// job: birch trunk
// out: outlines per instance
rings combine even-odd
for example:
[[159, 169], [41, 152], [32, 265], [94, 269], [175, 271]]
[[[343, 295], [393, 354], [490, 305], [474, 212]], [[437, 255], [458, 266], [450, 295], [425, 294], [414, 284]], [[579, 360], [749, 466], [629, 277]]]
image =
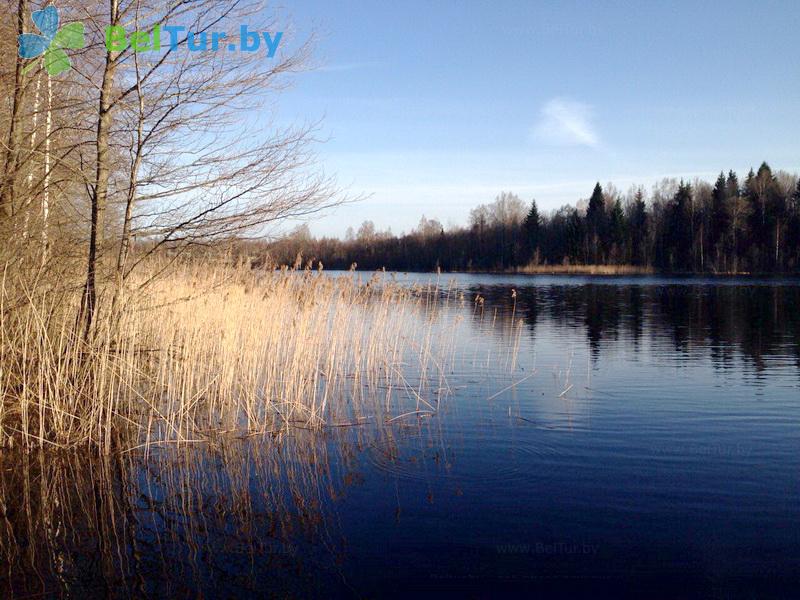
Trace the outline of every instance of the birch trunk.
[[[38, 132], [37, 128], [38, 124], [38, 116], [41, 97], [40, 93], [42, 73], [40, 72], [37, 77], [35, 92], [34, 107], [32, 121], [32, 129], [30, 145], [30, 149], [31, 155], [35, 150], [35, 145]], [[26, 179], [27, 192], [28, 196], [26, 202], [23, 229], [22, 235], [23, 239], [27, 239], [29, 232], [29, 227], [30, 215], [27, 209], [31, 202], [33, 197], [33, 187], [34, 165], [32, 164]]]
[[42, 201], [42, 266], [47, 262], [49, 251], [49, 217], [50, 205], [49, 192], [51, 175], [50, 168], [50, 156], [52, 120], [52, 83], [50, 75], [47, 73], [47, 104], [45, 134], [44, 175], [44, 181]]

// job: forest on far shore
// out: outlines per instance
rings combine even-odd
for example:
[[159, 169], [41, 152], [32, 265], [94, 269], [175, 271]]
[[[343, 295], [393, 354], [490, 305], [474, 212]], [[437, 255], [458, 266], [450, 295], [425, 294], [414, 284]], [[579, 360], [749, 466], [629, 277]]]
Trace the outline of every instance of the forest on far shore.
[[502, 192], [492, 203], [472, 209], [467, 227], [444, 228], [439, 221], [423, 217], [414, 231], [399, 236], [377, 230], [371, 221], [364, 222], [356, 232], [349, 230], [346, 239], [312, 237], [306, 225], [298, 228], [291, 235], [270, 244], [248, 244], [244, 252], [278, 264], [294, 264], [321, 261], [327, 269], [349, 269], [355, 262], [359, 269], [386, 269], [396, 271], [504, 271], [550, 265], [628, 265], [668, 272], [741, 273], [800, 273], [800, 178], [784, 171], [775, 172], [764, 162], [757, 171], [751, 170], [742, 182], [734, 171], [721, 172], [716, 182], [664, 180], [647, 193], [641, 186], [622, 194], [611, 185], [596, 185], [589, 199], [544, 215], [535, 202], [526, 203], [513, 193]]

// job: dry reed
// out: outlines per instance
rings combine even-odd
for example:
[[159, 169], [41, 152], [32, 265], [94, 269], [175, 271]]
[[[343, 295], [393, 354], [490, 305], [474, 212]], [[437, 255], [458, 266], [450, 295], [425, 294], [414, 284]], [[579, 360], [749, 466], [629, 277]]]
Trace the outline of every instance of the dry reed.
[[624, 265], [577, 264], [531, 264], [514, 269], [514, 272], [525, 274], [601, 275], [645, 275], [654, 274], [655, 270], [650, 266]]
[[434, 329], [436, 306], [430, 297], [437, 289], [407, 289], [378, 274], [364, 285], [353, 275], [333, 278], [310, 270], [270, 272], [186, 263], [167, 277], [151, 279], [159, 264], [122, 289], [104, 289], [106, 311], [99, 313], [93, 338], [88, 344], [74, 340], [74, 325], [79, 293], [56, 295], [5, 281], [0, 292], [0, 446], [63, 447], [90, 445], [102, 452], [146, 448], [154, 444], [203, 443], [220, 432], [238, 435], [264, 434], [293, 426], [319, 428], [360, 422], [365, 416], [385, 419], [415, 411], [437, 411], [442, 394], [447, 394], [446, 371], [456, 333], [447, 336]]

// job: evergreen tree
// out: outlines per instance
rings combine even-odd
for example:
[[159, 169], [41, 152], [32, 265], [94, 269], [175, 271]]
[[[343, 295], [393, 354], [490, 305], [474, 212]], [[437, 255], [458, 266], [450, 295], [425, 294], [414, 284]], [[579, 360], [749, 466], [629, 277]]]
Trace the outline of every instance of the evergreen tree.
[[647, 242], [649, 221], [643, 193], [640, 188], [636, 193], [630, 212], [628, 227], [631, 243], [631, 261], [637, 265], [643, 265], [647, 263], [647, 250], [646, 246]]
[[692, 223], [691, 214], [692, 191], [690, 185], [681, 180], [678, 190], [673, 198], [669, 211], [668, 237], [667, 242], [669, 268], [675, 270], [691, 270]]
[[577, 209], [570, 209], [567, 225], [567, 235], [568, 255], [572, 263], [588, 262], [588, 258], [582, 251], [585, 246], [585, 242], [587, 234], [585, 229], [584, 222]]
[[624, 244], [626, 236], [626, 226], [622, 204], [618, 198], [614, 203], [610, 212], [608, 222], [608, 241], [613, 253], [615, 254], [614, 259], [618, 262], [624, 262], [625, 258], [624, 253]]
[[746, 217], [745, 205], [741, 198], [742, 194], [737, 174], [730, 169], [726, 182], [727, 194], [727, 199], [730, 207], [731, 217], [731, 221], [729, 229], [730, 236], [725, 246], [725, 251], [726, 259], [730, 262], [725, 266], [726, 270], [738, 271], [739, 267], [739, 258], [742, 253], [742, 248], [746, 247], [747, 241], [739, 234], [744, 226]]
[[724, 173], [720, 172], [712, 192], [712, 221], [711, 240], [712, 246], [719, 246], [724, 238], [729, 227], [730, 216], [730, 212], [728, 204], [728, 185]]
[[[734, 171], [730, 170], [726, 181], [726, 185], [729, 198], [737, 197], [741, 195], [741, 191], [739, 185], [738, 176]], [[752, 175], [752, 169], [751, 172]]]
[[774, 196], [778, 193], [777, 183], [768, 164], [764, 161], [756, 174], [751, 170], [747, 180], [745, 194], [747, 198], [749, 207], [749, 237], [748, 244], [751, 264], [751, 268], [761, 271], [767, 270], [770, 266], [773, 246], [773, 234], [775, 221], [778, 217], [777, 207], [779, 203]]
[[530, 209], [524, 221], [524, 230], [526, 238], [526, 242], [529, 253], [529, 257], [533, 258], [536, 254], [540, 245], [540, 237], [541, 219], [535, 199], [532, 200]]
[[605, 200], [602, 188], [599, 182], [597, 182], [588, 205], [586, 217], [588, 241], [590, 245], [590, 260], [594, 263], [598, 263], [602, 261], [600, 249], [600, 237], [604, 234], [606, 220], [605, 209]]
[[[729, 195], [729, 182], [721, 171], [712, 192], [711, 222], [710, 241], [715, 258], [715, 267], [718, 269], [722, 268], [725, 244], [730, 232], [732, 217], [731, 203], [735, 198], [731, 199]], [[738, 188], [738, 181], [735, 186]]]

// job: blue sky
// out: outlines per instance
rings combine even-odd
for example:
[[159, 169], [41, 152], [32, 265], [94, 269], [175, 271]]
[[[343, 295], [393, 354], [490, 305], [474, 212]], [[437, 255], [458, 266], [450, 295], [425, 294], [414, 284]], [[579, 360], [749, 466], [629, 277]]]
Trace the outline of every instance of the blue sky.
[[328, 139], [319, 149], [321, 163], [350, 193], [370, 195], [367, 200], [340, 208], [311, 223], [314, 234], [338, 235], [368, 219], [396, 233], [414, 228], [422, 214], [449, 224], [465, 224], [471, 207], [491, 200], [502, 190], [513, 191], [547, 211], [588, 196], [595, 181], [611, 182], [624, 191], [633, 183], [651, 184], [665, 176], [713, 178], [722, 168], [744, 171], [766, 159], [774, 168], [800, 171], [800, 5], [796, 2], [653, 2], [427, 1], [297, 1], [286, 7], [300, 33], [317, 30], [316, 70], [301, 74], [279, 102], [283, 119], [323, 120], [321, 134]]

